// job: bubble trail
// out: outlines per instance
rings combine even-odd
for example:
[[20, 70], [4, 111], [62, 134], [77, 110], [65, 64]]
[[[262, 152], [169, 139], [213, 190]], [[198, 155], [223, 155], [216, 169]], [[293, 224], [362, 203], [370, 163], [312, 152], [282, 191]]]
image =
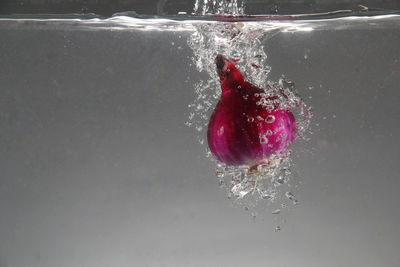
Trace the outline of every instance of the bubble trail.
[[[295, 115], [297, 127], [297, 140], [306, 139], [312, 115], [311, 108], [297, 95], [293, 82], [284, 79], [274, 82], [267, 79], [271, 69], [267, 64], [267, 56], [264, 45], [266, 41], [280, 31], [279, 27], [254, 24], [247, 22], [209, 22], [195, 25], [195, 30], [187, 41], [193, 52], [192, 62], [202, 77], [195, 85], [195, 98], [189, 106], [189, 116], [187, 124], [198, 130], [198, 139], [203, 141], [203, 146], [205, 146], [206, 131], [211, 114], [221, 95], [221, 89], [215, 63], [216, 54], [221, 54], [230, 59], [249, 82], [260, 88], [264, 88], [264, 92], [259, 92], [257, 105], [269, 112], [276, 106], [292, 111]], [[216, 164], [216, 173], [220, 187], [225, 189], [229, 198], [236, 203], [249, 207], [256, 207], [260, 201], [268, 203], [282, 202], [286, 199], [285, 194], [292, 185], [291, 180], [293, 176], [291, 153], [290, 148], [272, 155], [264, 163], [257, 166], [242, 165], [238, 166], [229, 166], [212, 157], [211, 158]], [[195, 14], [242, 14], [243, 10], [234, 5], [233, 9], [225, 4], [232, 1], [219, 1], [226, 3], [216, 6], [215, 1], [197, 0], [195, 10]], [[253, 123], [279, 123], [273, 114], [266, 117], [248, 116], [246, 121]], [[270, 138], [276, 134], [270, 129], [261, 134], [258, 141], [266, 145], [271, 145]], [[282, 134], [278, 137], [285, 140], [288, 135]], [[244, 100], [251, 96], [243, 95]], [[205, 147], [206, 151], [210, 154], [209, 150]]]

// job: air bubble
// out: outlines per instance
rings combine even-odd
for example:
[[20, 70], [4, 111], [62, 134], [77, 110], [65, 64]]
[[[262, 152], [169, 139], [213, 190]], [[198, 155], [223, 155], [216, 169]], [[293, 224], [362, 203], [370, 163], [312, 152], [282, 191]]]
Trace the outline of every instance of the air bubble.
[[231, 53], [233, 59], [236, 60], [240, 60], [241, 57], [241, 53], [237, 51], [233, 51], [232, 54]]
[[265, 120], [266, 123], [273, 123], [275, 120], [275, 116], [273, 115], [268, 115]]
[[268, 140], [269, 141], [266, 135], [262, 135], [261, 137], [260, 135], [260, 144], [268, 144]]
[[272, 196], [269, 194], [265, 192], [262, 192], [261, 194], [261, 198], [264, 199], [272, 199]]
[[216, 177], [221, 178], [223, 178], [225, 175], [226, 174], [222, 171], [216, 171]]
[[286, 181], [285, 180], [283, 176], [279, 176], [276, 180], [277, 183], [282, 184]]
[[275, 209], [277, 210], [272, 211], [272, 215], [273, 214], [275, 215], [280, 214], [281, 210], [279, 209]]
[[260, 164], [257, 166], [257, 170], [262, 173], [268, 171], [269, 167], [268, 164]]
[[286, 192], [285, 194], [287, 198], [291, 200], [295, 198], [294, 197], [293, 193], [289, 192]]

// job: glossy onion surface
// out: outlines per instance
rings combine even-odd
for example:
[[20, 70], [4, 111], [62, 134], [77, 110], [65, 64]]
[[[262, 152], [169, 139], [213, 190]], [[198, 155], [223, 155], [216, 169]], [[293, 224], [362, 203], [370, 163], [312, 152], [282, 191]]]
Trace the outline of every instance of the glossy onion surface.
[[[259, 88], [248, 82], [236, 67], [234, 63], [230, 60], [219, 54], [215, 60], [222, 91], [221, 96], [209, 121], [207, 136], [210, 150], [219, 161], [232, 166], [247, 165], [251, 167], [267, 161], [272, 154], [277, 154], [283, 152], [292, 142], [295, 138], [296, 132], [296, 124], [295, 119], [291, 111], [281, 108], [278, 101], [273, 101], [278, 97], [269, 95], [264, 90]], [[267, 107], [263, 103], [267, 102]]]

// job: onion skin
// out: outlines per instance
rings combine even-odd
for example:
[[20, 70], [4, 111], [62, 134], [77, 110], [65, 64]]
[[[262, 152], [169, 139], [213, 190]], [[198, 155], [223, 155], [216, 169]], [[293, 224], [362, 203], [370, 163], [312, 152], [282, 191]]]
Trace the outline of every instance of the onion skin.
[[267, 161], [272, 154], [277, 154], [282, 152], [292, 143], [295, 138], [296, 132], [296, 125], [294, 116], [290, 110], [285, 110], [281, 109], [276, 105], [268, 111], [265, 107], [257, 104], [265, 90], [263, 90], [246, 81], [241, 73], [235, 66], [233, 62], [218, 54], [215, 60], [222, 90], [221, 97], [209, 121], [207, 136], [210, 150], [219, 161], [231, 166], [247, 165], [251, 167]]

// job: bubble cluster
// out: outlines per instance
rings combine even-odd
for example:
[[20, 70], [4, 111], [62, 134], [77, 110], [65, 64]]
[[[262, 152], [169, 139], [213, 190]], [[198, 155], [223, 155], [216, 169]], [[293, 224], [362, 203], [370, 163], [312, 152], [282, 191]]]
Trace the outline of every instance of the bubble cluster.
[[209, 14], [216, 15], [214, 14], [222, 15], [226, 14], [233, 15], [243, 15], [244, 13], [244, 1], [242, 0], [217, 0], [219, 1], [213, 0], [196, 0], [193, 13], [197, 15], [205, 15]]

